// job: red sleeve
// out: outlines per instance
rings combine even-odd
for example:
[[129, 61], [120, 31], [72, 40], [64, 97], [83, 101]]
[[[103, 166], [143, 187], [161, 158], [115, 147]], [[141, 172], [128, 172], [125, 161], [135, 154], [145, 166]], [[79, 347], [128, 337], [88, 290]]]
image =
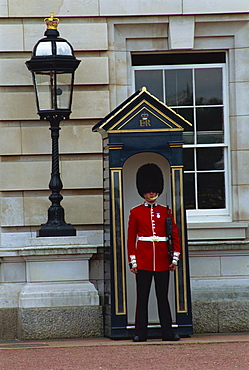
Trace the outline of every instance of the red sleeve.
[[137, 231], [137, 219], [133, 211], [131, 209], [128, 223], [127, 242], [128, 256], [128, 262], [131, 262], [131, 260], [130, 256], [136, 256], [136, 249]]

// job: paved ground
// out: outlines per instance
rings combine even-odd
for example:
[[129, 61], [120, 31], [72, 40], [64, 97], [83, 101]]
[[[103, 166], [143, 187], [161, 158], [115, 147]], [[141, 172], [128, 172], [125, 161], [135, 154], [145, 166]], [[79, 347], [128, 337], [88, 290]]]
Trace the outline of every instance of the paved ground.
[[22, 341], [0, 342], [0, 370], [8, 370], [110, 370], [114, 369], [125, 370], [152, 370], [177, 369], [208, 370], [210, 369], [229, 370], [237, 369], [242, 370], [249, 370], [249, 333], [237, 334], [216, 334], [194, 335], [190, 338], [183, 338], [178, 342], [163, 342], [159, 340], [150, 340], [146, 342], [138, 343], [134, 343], [129, 340], [122, 340], [114, 341], [108, 338], [40, 341]]

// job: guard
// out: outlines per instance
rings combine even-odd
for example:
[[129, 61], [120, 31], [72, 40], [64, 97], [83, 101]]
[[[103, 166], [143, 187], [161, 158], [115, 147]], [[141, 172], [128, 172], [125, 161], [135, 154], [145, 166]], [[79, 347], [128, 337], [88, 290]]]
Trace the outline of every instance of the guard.
[[[144, 203], [130, 210], [127, 244], [130, 269], [136, 276], [137, 303], [136, 310], [136, 318], [134, 342], [147, 341], [148, 309], [148, 303], [151, 284], [154, 276], [159, 318], [162, 331], [162, 340], [178, 341], [180, 337], [172, 331], [172, 318], [168, 299], [169, 273], [177, 268], [178, 261], [180, 256], [181, 248], [179, 233], [170, 209], [157, 203], [157, 199], [163, 190], [164, 184], [162, 170], [155, 164], [149, 163], [140, 167], [137, 172], [136, 183], [139, 195], [144, 199]], [[171, 228], [170, 235], [167, 231], [167, 225], [170, 221]], [[170, 253], [170, 244], [172, 241], [172, 253]]]

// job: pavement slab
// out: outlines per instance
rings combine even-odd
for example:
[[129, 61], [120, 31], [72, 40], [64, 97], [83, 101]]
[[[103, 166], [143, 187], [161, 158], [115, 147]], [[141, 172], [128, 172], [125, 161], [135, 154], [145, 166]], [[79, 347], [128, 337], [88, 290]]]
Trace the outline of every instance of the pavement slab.
[[130, 340], [114, 340], [107, 338], [92, 338], [61, 340], [27, 341], [16, 341], [0, 342], [0, 370], [8, 370], [105, 370], [117, 369], [122, 370], [157, 370], [173, 368], [177, 369], [207, 370], [211, 369], [228, 370], [238, 369], [243, 370], [249, 370], [249, 333], [239, 333], [225, 334], [214, 334], [194, 335], [188, 338], [182, 338], [177, 342], [163, 342], [158, 339], [151, 339], [146, 342], [134, 343]]

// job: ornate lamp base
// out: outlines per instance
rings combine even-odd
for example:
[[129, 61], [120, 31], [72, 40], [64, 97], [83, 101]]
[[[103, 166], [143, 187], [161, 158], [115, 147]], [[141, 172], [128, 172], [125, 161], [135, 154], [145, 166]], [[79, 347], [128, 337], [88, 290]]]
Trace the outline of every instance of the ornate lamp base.
[[70, 236], [76, 236], [76, 229], [70, 224], [65, 224], [67, 223], [60, 225], [45, 224], [41, 225], [41, 227], [38, 232], [38, 236], [41, 237], [47, 237]]

